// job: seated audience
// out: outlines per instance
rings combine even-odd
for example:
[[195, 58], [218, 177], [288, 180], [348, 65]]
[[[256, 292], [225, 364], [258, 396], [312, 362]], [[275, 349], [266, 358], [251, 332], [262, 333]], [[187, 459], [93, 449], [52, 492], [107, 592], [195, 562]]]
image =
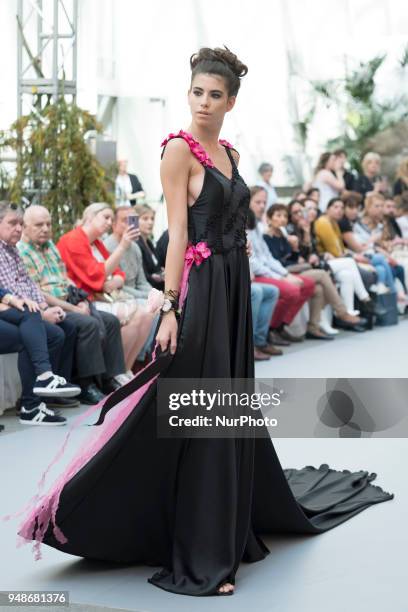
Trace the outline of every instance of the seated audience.
[[52, 372], [58, 366], [64, 342], [64, 334], [58, 327], [54, 326], [51, 333], [47, 332], [41, 317], [39, 305], [35, 301], [16, 297], [0, 286], [0, 354], [18, 353], [18, 368], [22, 386], [22, 405], [19, 414], [19, 420], [21, 424], [34, 425], [66, 425], [66, 419], [50, 410], [40, 398], [56, 396], [73, 397], [80, 392], [80, 388], [70, 384], [65, 384], [63, 379]]
[[256, 221], [254, 229], [248, 230], [248, 235], [252, 248], [250, 259], [251, 269], [255, 277], [256, 282], [271, 284], [279, 288], [280, 293], [278, 303], [274, 311], [271, 326], [275, 331], [272, 342], [278, 345], [281, 339], [291, 342], [303, 340], [302, 338], [294, 336], [284, 327], [291, 323], [296, 315], [313, 294], [315, 289], [315, 283], [309, 278], [302, 279], [292, 274], [277, 260], [271, 254], [263, 238], [263, 233], [261, 221], [266, 205], [266, 191], [261, 187], [251, 187], [250, 209], [255, 217]]
[[322, 256], [332, 271], [336, 280], [340, 286], [340, 294], [346, 306], [347, 310], [350, 314], [358, 314], [354, 309], [354, 295], [356, 295], [364, 306], [366, 312], [375, 312], [375, 314], [383, 313], [383, 309], [377, 308], [371, 301], [369, 294], [364, 286], [359, 269], [354, 259], [348, 256], [342, 237], [338, 223], [343, 216], [344, 212], [344, 206], [342, 200], [338, 198], [334, 198], [328, 202], [326, 213], [317, 219], [314, 224], [314, 228], [317, 242], [316, 245], [318, 254]]
[[332, 199], [339, 196], [345, 187], [343, 172], [341, 169], [341, 159], [337, 158], [333, 153], [325, 152], [320, 156], [318, 164], [315, 170], [312, 186], [319, 189], [320, 193], [319, 204], [319, 208], [321, 212], [326, 212], [327, 203]]
[[397, 205], [397, 216], [396, 220], [400, 229], [403, 239], [408, 240], [408, 192], [404, 191], [398, 198]]
[[[146, 299], [152, 287], [148, 282], [144, 272], [142, 254], [138, 241], [140, 234], [140, 230], [137, 230], [136, 238], [130, 243], [129, 248], [124, 251], [119, 263], [121, 269], [125, 274], [125, 286], [132, 295], [137, 298]], [[139, 219], [134, 208], [124, 207], [118, 207], [114, 212], [114, 218], [112, 228], [112, 232], [104, 241], [104, 245], [111, 254], [118, 247], [126, 230], [130, 227], [129, 219]]]
[[306, 337], [313, 339], [333, 339], [330, 335], [323, 333], [320, 328], [321, 312], [325, 305], [330, 304], [339, 319], [353, 325], [360, 324], [360, 318], [349, 314], [334, 285], [328, 272], [322, 269], [313, 268], [300, 254], [299, 243], [297, 236], [287, 236], [283, 233], [288, 221], [288, 211], [286, 206], [279, 204], [275, 204], [267, 211], [268, 225], [268, 232], [264, 237], [270, 251], [274, 258], [279, 260], [287, 269], [303, 278], [307, 277], [312, 279], [316, 284], [315, 292], [309, 301], [310, 309], [310, 318], [308, 324], [308, 332]]
[[401, 162], [398, 168], [396, 176], [396, 182], [394, 183], [393, 192], [394, 196], [401, 195], [403, 192], [408, 191], [408, 158], [404, 158]]
[[155, 288], [159, 290], [164, 290], [164, 271], [158, 260], [157, 252], [153, 243], [152, 238], [155, 217], [155, 213], [152, 208], [146, 205], [137, 205], [134, 210], [139, 216], [139, 222], [140, 236], [138, 244], [142, 252], [144, 272], [148, 282]]
[[[65, 315], [59, 307], [49, 308], [39, 289], [29, 276], [16, 247], [22, 235], [23, 223], [23, 211], [15, 205], [5, 201], [0, 203], [0, 287], [7, 293], [2, 296], [3, 306], [13, 306], [9, 309], [2, 307], [2, 332], [1, 337], [4, 342], [4, 352], [9, 352], [14, 347], [19, 347], [11, 352], [21, 352], [21, 344], [30, 350], [36, 341], [41, 349], [38, 358], [42, 361], [41, 372], [38, 363], [34, 371], [33, 363], [34, 355], [23, 352], [21, 368], [28, 380], [22, 380], [23, 388], [23, 399], [22, 420], [33, 424], [66, 422], [54, 418], [54, 413], [32, 395], [33, 387], [31, 383], [35, 381], [35, 393], [43, 396], [63, 398], [72, 397], [80, 393], [80, 388], [67, 382], [71, 375], [76, 333], [75, 327], [71, 323], [64, 321]], [[28, 327], [37, 328], [32, 335], [27, 333]], [[49, 354], [45, 359], [45, 346], [48, 342]], [[26, 315], [25, 307], [35, 312]], [[17, 333], [9, 326], [18, 327]], [[50, 359], [52, 367], [47, 363]], [[19, 340], [23, 335], [25, 339]], [[31, 324], [36, 320], [36, 325]]]
[[131, 369], [151, 330], [153, 317], [128, 294], [123, 290], [125, 275], [123, 271], [118, 267], [124, 253], [130, 246], [137, 234], [136, 230], [129, 227], [124, 233], [118, 246], [110, 255], [102, 241], [103, 235], [110, 230], [113, 220], [113, 212], [110, 206], [104, 203], [94, 203], [85, 208], [82, 219], [79, 226], [62, 236], [56, 245], [67, 268], [68, 275], [78, 288], [82, 289], [88, 293], [88, 299], [93, 302], [98, 310], [109, 312], [116, 315], [121, 323], [121, 331], [124, 354], [128, 379], [132, 376]]
[[306, 211], [305, 216], [308, 220], [311, 225], [312, 225], [319, 215], [319, 210], [318, 205], [315, 200], [310, 198], [306, 198], [303, 203]]
[[275, 347], [269, 341], [269, 328], [279, 296], [279, 289], [275, 286], [262, 283], [257, 283], [254, 276], [251, 272], [251, 304], [253, 328], [254, 350], [254, 357], [255, 361], [269, 360], [271, 356], [282, 355], [282, 350]]
[[318, 206], [319, 208], [320, 194], [320, 189], [315, 187], [311, 187], [306, 191], [306, 195], [308, 199], [314, 200]]
[[369, 288], [372, 291], [379, 294], [390, 292], [395, 292], [395, 286], [393, 272], [388, 260], [389, 258], [380, 246], [383, 232], [383, 207], [384, 197], [379, 193], [366, 194], [364, 210], [360, 218], [358, 211], [358, 206], [352, 196], [345, 200], [345, 213], [343, 219], [339, 221], [344, 241], [353, 252], [362, 255], [365, 259], [360, 259], [360, 263], [369, 263], [374, 266], [377, 276], [377, 282]]
[[104, 393], [111, 393], [121, 385], [113, 379], [126, 371], [122, 346], [119, 320], [114, 314], [101, 312], [98, 317], [92, 315], [90, 305], [84, 295], [80, 296], [69, 280], [66, 269], [59, 252], [52, 241], [52, 226], [50, 212], [44, 206], [32, 205], [24, 213], [24, 228], [22, 240], [18, 245], [19, 252], [33, 281], [39, 286], [49, 306], [59, 306], [65, 313], [66, 319], [74, 324], [77, 334], [74, 365], [78, 383], [81, 388], [80, 402], [86, 404], [96, 404], [104, 398]]
[[115, 183], [115, 198], [116, 206], [130, 206], [136, 204], [137, 200], [144, 197], [145, 194], [142, 186], [137, 176], [133, 174], [129, 174], [127, 171], [127, 160], [118, 160], [118, 174]]

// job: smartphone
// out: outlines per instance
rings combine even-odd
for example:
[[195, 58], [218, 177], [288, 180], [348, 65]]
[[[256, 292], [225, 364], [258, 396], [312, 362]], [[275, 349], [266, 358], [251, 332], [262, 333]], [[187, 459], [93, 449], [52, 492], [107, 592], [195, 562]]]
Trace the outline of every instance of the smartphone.
[[130, 228], [134, 229], [138, 229], [139, 227], [139, 215], [130, 215], [127, 217], [127, 221]]

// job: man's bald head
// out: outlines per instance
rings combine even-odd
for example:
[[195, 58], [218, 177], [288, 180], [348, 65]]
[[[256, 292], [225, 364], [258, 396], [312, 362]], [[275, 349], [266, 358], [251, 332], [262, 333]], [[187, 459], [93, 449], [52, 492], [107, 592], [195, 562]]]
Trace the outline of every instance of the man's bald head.
[[24, 223], [24, 239], [32, 242], [37, 245], [41, 245], [51, 239], [52, 235], [52, 228], [51, 215], [46, 207], [39, 205], [32, 205], [25, 210], [23, 219]]

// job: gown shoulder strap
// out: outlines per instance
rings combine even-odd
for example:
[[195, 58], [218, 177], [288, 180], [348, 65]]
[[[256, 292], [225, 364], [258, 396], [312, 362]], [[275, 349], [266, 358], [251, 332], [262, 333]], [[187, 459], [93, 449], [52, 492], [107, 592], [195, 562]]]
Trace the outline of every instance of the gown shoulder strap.
[[161, 144], [161, 147], [164, 147], [160, 156], [163, 157], [164, 151], [166, 146], [168, 142], [174, 138], [181, 138], [187, 143], [189, 147], [191, 152], [202, 165], [209, 167], [214, 167], [214, 164], [205, 150], [198, 141], [195, 140], [193, 136], [184, 130], [180, 130], [177, 134], [171, 133], [169, 135]]

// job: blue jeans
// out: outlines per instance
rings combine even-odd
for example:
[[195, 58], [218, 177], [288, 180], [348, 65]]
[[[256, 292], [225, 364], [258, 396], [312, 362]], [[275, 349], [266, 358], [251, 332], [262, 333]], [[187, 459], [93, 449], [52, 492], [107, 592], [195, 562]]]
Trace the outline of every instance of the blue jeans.
[[392, 292], [396, 291], [393, 272], [391, 267], [386, 258], [383, 254], [377, 253], [368, 257], [375, 268], [377, 273], [378, 282], [385, 284]]
[[397, 266], [392, 267], [392, 271], [394, 278], [398, 278], [400, 281], [403, 287], [405, 292], [407, 292], [407, 288], [405, 282], [405, 272], [404, 268], [400, 265], [395, 265]]
[[268, 342], [268, 337], [270, 322], [279, 297], [279, 290], [277, 286], [261, 283], [251, 282], [251, 301], [254, 339], [254, 345], [258, 347], [265, 346]]
[[36, 377], [41, 374], [50, 370], [57, 372], [60, 359], [64, 349], [65, 333], [59, 326], [44, 322], [38, 312], [32, 314], [26, 308], [23, 312], [15, 308], [9, 308], [8, 310], [0, 312], [0, 354], [18, 352], [18, 368], [22, 385], [22, 404], [28, 410], [35, 408], [42, 401], [39, 397], [33, 394], [33, 388]]

